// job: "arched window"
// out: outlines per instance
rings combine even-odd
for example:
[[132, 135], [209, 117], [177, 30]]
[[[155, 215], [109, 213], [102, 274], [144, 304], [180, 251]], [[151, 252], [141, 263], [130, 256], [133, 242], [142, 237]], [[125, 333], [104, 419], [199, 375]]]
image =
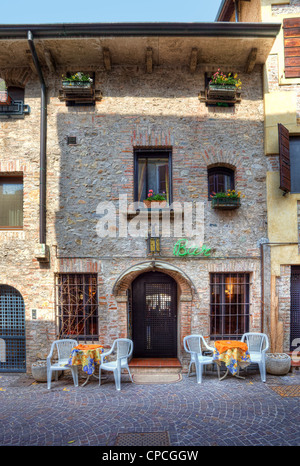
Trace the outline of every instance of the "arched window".
[[19, 291], [12, 287], [7, 285], [0, 285], [0, 372], [26, 372], [26, 353], [25, 330], [25, 310], [24, 301]]
[[228, 189], [233, 190], [234, 188], [234, 170], [227, 167], [222, 166], [213, 167], [208, 169], [208, 196], [210, 200], [210, 196], [214, 193], [227, 192]]

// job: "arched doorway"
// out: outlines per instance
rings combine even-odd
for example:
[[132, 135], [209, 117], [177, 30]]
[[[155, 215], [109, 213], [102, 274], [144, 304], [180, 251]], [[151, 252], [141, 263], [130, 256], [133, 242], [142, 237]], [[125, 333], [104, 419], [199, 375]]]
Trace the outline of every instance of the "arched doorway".
[[23, 297], [15, 288], [7, 285], [0, 285], [0, 372], [26, 372], [26, 356], [25, 325], [25, 309]]
[[177, 283], [172, 277], [163, 273], [150, 271], [139, 275], [132, 283], [132, 337], [134, 345], [134, 357], [143, 358], [157, 357], [162, 358], [173, 358], [177, 356]]

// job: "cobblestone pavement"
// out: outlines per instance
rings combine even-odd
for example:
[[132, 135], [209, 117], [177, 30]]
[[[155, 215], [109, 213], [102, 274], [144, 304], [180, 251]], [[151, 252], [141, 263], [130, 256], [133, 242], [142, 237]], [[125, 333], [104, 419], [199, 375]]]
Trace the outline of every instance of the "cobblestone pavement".
[[[0, 374], [0, 445], [27, 446], [84, 446], [114, 446], [118, 433], [168, 432], [171, 446], [177, 447], [186, 446], [293, 446], [300, 445], [300, 406], [299, 402], [300, 370], [282, 377], [267, 376], [267, 383], [261, 383], [259, 373], [246, 374], [246, 379], [242, 380], [229, 376], [221, 382], [214, 373], [206, 373], [202, 384], [197, 384], [195, 378], [183, 375], [183, 380], [177, 383], [158, 385], [138, 385], [130, 382], [128, 376], [123, 376], [122, 390], [118, 393], [110, 376], [99, 386], [97, 380], [93, 379], [83, 388], [81, 379], [79, 388], [74, 387], [71, 379], [65, 375], [52, 385], [51, 390], [47, 390], [45, 383], [36, 383], [26, 375]], [[298, 390], [298, 396], [284, 396], [275, 391], [276, 387], [283, 389], [292, 386]]]

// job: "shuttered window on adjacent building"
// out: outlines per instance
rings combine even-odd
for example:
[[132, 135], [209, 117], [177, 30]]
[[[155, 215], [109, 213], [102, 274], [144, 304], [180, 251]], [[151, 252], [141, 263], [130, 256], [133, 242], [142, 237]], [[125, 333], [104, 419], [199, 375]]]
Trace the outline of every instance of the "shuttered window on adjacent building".
[[287, 128], [281, 124], [278, 124], [278, 131], [279, 153], [280, 177], [280, 189], [286, 192], [291, 192], [291, 180], [290, 161], [289, 138], [289, 132]]
[[284, 43], [285, 70], [285, 78], [296, 78], [300, 77], [300, 17], [296, 18], [285, 18], [283, 21]]
[[278, 124], [279, 152], [280, 180], [280, 189], [286, 192], [296, 193], [300, 193], [300, 136], [296, 136], [290, 135], [289, 130], [281, 124]]

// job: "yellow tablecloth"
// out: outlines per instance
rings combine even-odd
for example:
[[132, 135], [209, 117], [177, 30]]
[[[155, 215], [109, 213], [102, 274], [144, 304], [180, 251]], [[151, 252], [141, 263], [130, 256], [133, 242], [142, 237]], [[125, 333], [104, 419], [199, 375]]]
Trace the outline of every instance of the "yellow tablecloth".
[[217, 364], [221, 365], [221, 362], [224, 362], [227, 368], [231, 373], [233, 375], [237, 375], [239, 367], [243, 368], [247, 366], [251, 363], [250, 356], [248, 349], [247, 344], [239, 341], [229, 340], [216, 340], [215, 343], [215, 347], [213, 355], [213, 359]]
[[94, 372], [97, 364], [100, 364], [101, 360], [101, 355], [104, 351], [104, 347], [101, 345], [83, 345], [81, 344], [73, 348], [68, 363], [71, 365], [78, 365], [82, 366], [83, 371], [87, 373], [88, 375], [92, 375]]

